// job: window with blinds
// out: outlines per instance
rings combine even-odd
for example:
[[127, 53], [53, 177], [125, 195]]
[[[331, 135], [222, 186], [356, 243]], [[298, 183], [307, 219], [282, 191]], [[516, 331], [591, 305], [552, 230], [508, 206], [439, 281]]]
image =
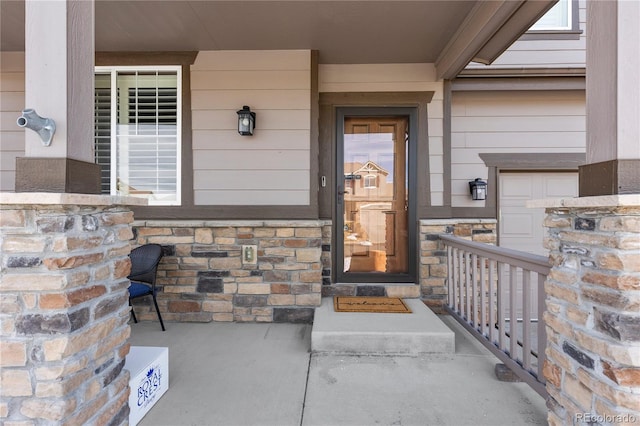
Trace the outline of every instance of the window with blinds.
[[572, 29], [572, 0], [559, 0], [556, 4], [531, 27], [529, 31], [563, 31]]
[[180, 119], [181, 115], [180, 84], [180, 67], [171, 67], [134, 69], [128, 68], [100, 69], [96, 73], [95, 98], [95, 159], [102, 168], [102, 192], [118, 195], [133, 195], [147, 198], [150, 205], [180, 205]]

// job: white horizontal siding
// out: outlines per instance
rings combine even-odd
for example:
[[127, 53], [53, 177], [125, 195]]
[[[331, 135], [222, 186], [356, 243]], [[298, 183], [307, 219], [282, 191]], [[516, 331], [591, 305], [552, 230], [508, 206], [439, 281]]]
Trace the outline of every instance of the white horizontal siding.
[[444, 155], [443, 138], [439, 138], [435, 137], [429, 139], [429, 154], [433, 156], [433, 155], [440, 156]]
[[435, 101], [443, 99], [443, 88], [442, 81], [437, 81], [433, 64], [423, 63], [425, 64], [360, 64], [356, 65], [348, 64], [343, 65], [335, 64], [320, 64], [318, 79], [320, 92], [402, 92], [431, 91], [435, 92], [433, 99]]
[[308, 189], [309, 173], [307, 170], [281, 170], [255, 170], [250, 173], [245, 171], [231, 170], [217, 170], [213, 171], [209, 170], [196, 170], [194, 177], [202, 182], [202, 190], [242, 190], [246, 191], [255, 190], [274, 191], [287, 190], [302, 191]]
[[[194, 198], [196, 205], [308, 205], [310, 201], [310, 151], [311, 55], [309, 51], [219, 51], [213, 52], [200, 52], [191, 70], [191, 81], [194, 175]], [[243, 137], [237, 133], [237, 112], [244, 104], [257, 114], [255, 136]]]
[[16, 92], [24, 91], [25, 85], [25, 77], [23, 69], [22, 71], [12, 72], [0, 71], [0, 90], [5, 92], [18, 91]]
[[443, 82], [436, 80], [435, 65], [427, 63], [419, 64], [324, 64], [319, 66], [319, 92], [405, 92], [434, 91], [434, 96], [428, 107], [428, 116], [429, 146], [431, 151], [430, 166], [430, 184], [431, 204], [437, 206], [443, 205], [444, 186], [442, 185], [443, 177], [443, 145]]
[[0, 110], [13, 112], [13, 111], [22, 109], [24, 105], [24, 91], [7, 91], [3, 86], [2, 91], [2, 98], [0, 101]]
[[[551, 43], [548, 48], [543, 50], [527, 50], [523, 49], [517, 50], [507, 51], [492, 64], [491, 68], [515, 68], [519, 67], [534, 68], [542, 67], [543, 68], [566, 68], [584, 68], [586, 63], [586, 50], [556, 50], [552, 48], [554, 47]], [[519, 43], [527, 43], [525, 40]], [[485, 65], [480, 66], [485, 68]]]
[[16, 121], [21, 112], [25, 107], [25, 57], [23, 52], [0, 52], [0, 191], [15, 191], [15, 166], [16, 158], [24, 156], [25, 131], [17, 126]]
[[265, 50], [263, 51], [205, 51], [199, 52], [196, 62], [192, 66], [192, 71], [236, 71], [259, 70], [271, 71], [276, 70], [290, 71], [293, 70], [310, 70], [310, 52], [305, 50]]
[[191, 74], [191, 84], [203, 89], [216, 90], [234, 89], [232, 90], [245, 90], [280, 89], [289, 90], [296, 89], [307, 90], [310, 86], [310, 74], [308, 69], [302, 70], [246, 70], [224, 71], [208, 70], [210, 71], [193, 71]]
[[[271, 151], [290, 150], [307, 150], [309, 146], [310, 130], [262, 130], [259, 135], [257, 134], [252, 137], [245, 137], [239, 142], [234, 142], [232, 147], [234, 151], [253, 151], [264, 150], [268, 146], [267, 154]], [[230, 145], [229, 141], [236, 140], [237, 132], [234, 128], [234, 130], [196, 130], [193, 132], [194, 136], [194, 142], [193, 149], [200, 151], [226, 151], [230, 150]], [[298, 167], [303, 167], [307, 168], [306, 165], [298, 165]]]
[[247, 173], [251, 173], [255, 170], [309, 170], [308, 164], [310, 159], [309, 150], [276, 150], [262, 149], [248, 152], [244, 150], [199, 150], [198, 155], [194, 157], [194, 170], [240, 170]]
[[586, 64], [586, 0], [579, 0], [579, 27], [582, 31], [578, 39], [573, 40], [549, 39], [519, 40], [512, 45], [489, 66], [476, 63], [468, 65], [468, 69], [503, 68], [536, 68], [540, 67], [557, 68], [584, 68]]
[[195, 193], [194, 202], [197, 205], [202, 205], [211, 204], [211, 200], [216, 200], [225, 201], [216, 204], [233, 205], [308, 205], [310, 201], [309, 189], [297, 191], [289, 190], [272, 191], [256, 190], [246, 190], [242, 191], [238, 190], [200, 190]]
[[[234, 110], [241, 109], [243, 105], [249, 105], [254, 112], [263, 109], [305, 109], [309, 110], [310, 100], [310, 93], [309, 89], [305, 90], [296, 89], [288, 90], [279, 89], [273, 90], [261, 89], [263, 90], [212, 90], [192, 89], [192, 108], [195, 110], [210, 110], [223, 109]], [[240, 106], [237, 102], [241, 102]]]
[[[477, 133], [489, 132], [493, 133], [500, 132], [510, 132], [514, 133], [535, 132], [542, 128], [547, 132], [577, 131], [584, 128], [584, 117], [568, 116], [506, 116], [497, 116], [491, 117], [486, 116], [480, 117], [456, 117], [456, 130], [462, 132], [479, 132]], [[491, 118], [498, 118], [496, 121]]]
[[[12, 132], [19, 131], [24, 133], [24, 130], [17, 126], [17, 119], [21, 114], [22, 107], [20, 109], [0, 111], [0, 128], [4, 135], [4, 132]], [[3, 96], [5, 93], [0, 92]]]
[[0, 52], [0, 60], [1, 58], [0, 68], [1, 72], [18, 73], [22, 73], [24, 77], [25, 65], [25, 56], [24, 52]]
[[[309, 111], [304, 109], [298, 110], [287, 109], [281, 110], [264, 110], [260, 110], [259, 125], [259, 130], [277, 130], [281, 131], [302, 130], [308, 131], [311, 122]], [[215, 110], [192, 110], [192, 122], [194, 131], [207, 130], [232, 130], [237, 131], [237, 117], [236, 113], [237, 109]]]
[[535, 131], [528, 133], [523, 127], [522, 131], [515, 130], [490, 132], [478, 132], [470, 131], [467, 133], [457, 133], [452, 136], [452, 148], [470, 149], [475, 148], [497, 149], [512, 148], [524, 149], [528, 148], [533, 149], [573, 148], [582, 149], [585, 145], [585, 135], [584, 130], [580, 131]]
[[487, 179], [488, 170], [478, 154], [485, 153], [524, 153], [585, 152], [586, 146], [585, 94], [581, 91], [543, 91], [539, 92], [454, 92], [452, 100], [452, 135], [451, 140], [452, 206], [457, 207], [477, 206], [478, 202], [471, 201], [467, 182], [478, 177]]
[[422, 83], [436, 82], [435, 65], [427, 63], [419, 63], [415, 64], [321, 64], [319, 68], [319, 76], [320, 92], [330, 91], [326, 85], [332, 83], [382, 83], [386, 82], [405, 83], [409, 82]]
[[[13, 151], [17, 152], [24, 153], [24, 130], [20, 128], [16, 125], [17, 130], [13, 131], [10, 128], [6, 131], [2, 131], [0, 142], [2, 152], [9, 151]], [[16, 124], [15, 121], [17, 120], [13, 120], [13, 124]], [[11, 118], [17, 119], [17, 116]]]

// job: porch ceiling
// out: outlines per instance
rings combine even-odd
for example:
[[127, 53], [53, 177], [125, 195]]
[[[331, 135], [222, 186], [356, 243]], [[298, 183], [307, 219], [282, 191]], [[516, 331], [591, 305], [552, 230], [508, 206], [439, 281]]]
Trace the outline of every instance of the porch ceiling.
[[[166, 51], [308, 49], [319, 50], [319, 63], [437, 63], [439, 59], [446, 63], [440, 77], [459, 71], [459, 61], [445, 58], [453, 52], [455, 57], [464, 52], [464, 66], [491, 41], [496, 46], [491, 49], [500, 53], [535, 21], [556, 0], [502, 1], [398, 1], [323, 1], [305, 0], [273, 1], [269, 0], [243, 1], [166, 0], [162, 1], [132, 0], [96, 0], [96, 51]], [[24, 51], [24, 0], [1, 0], [1, 50], [6, 51]], [[513, 19], [521, 9], [526, 11], [524, 18]], [[521, 7], [527, 3], [536, 4], [531, 10]], [[486, 18], [490, 15], [497, 18], [494, 22]]]

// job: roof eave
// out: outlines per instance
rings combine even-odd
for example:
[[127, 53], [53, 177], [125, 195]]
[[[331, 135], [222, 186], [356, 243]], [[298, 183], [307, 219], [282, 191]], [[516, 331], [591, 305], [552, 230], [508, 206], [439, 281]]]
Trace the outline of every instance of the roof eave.
[[472, 61], [490, 64], [512, 44], [559, 0], [514, 0], [478, 2], [462, 25], [445, 48], [435, 64], [437, 79], [453, 79]]

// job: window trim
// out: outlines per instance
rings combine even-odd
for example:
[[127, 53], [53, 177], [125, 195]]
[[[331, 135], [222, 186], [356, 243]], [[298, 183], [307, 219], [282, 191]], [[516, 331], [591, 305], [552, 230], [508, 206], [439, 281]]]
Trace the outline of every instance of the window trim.
[[[182, 96], [182, 66], [178, 65], [155, 65], [123, 66], [116, 65], [112, 66], [94, 66], [94, 75], [99, 74], [110, 75], [111, 81], [111, 105], [117, 105], [117, 91], [112, 89], [117, 87], [117, 76], [119, 72], [136, 71], [134, 72], [156, 71], [154, 72], [170, 71], [176, 73], [176, 160], [176, 199], [172, 201], [159, 200], [155, 200], [145, 197], [141, 197], [135, 194], [131, 196], [147, 199], [149, 206], [182, 206], [182, 200]], [[118, 195], [117, 182], [117, 169], [118, 165], [117, 152], [117, 108], [111, 108], [111, 120], [110, 143], [111, 153], [110, 176], [110, 195]]]
[[[368, 189], [373, 189], [377, 188], [377, 176], [373, 174], [368, 174], [363, 177], [363, 188]], [[373, 185], [369, 184], [368, 186], [367, 182], [372, 180], [373, 181]]]

